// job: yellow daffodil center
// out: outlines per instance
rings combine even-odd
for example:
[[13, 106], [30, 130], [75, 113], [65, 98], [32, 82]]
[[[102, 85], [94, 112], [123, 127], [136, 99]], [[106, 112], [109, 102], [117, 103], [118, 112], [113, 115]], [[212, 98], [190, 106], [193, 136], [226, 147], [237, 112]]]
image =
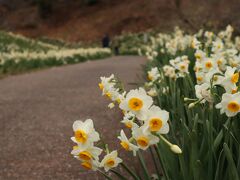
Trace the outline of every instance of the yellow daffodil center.
[[239, 73], [235, 73], [231, 78], [231, 82], [235, 84], [236, 83], [238, 82], [239, 78]]
[[86, 135], [85, 131], [81, 130], [77, 130], [76, 132], [75, 130], [75, 137], [76, 141], [83, 143], [85, 143], [87, 140], [87, 133]]
[[116, 100], [119, 105], [121, 103], [121, 99], [117, 98], [119, 99]]
[[103, 90], [104, 87], [102, 83], [97, 84], [99, 85], [100, 90]]
[[129, 148], [129, 144], [125, 141], [123, 141], [120, 143], [123, 148], [127, 151], [131, 150]]
[[197, 54], [195, 55], [196, 59], [201, 59], [201, 55], [199, 54]]
[[201, 81], [200, 82], [204, 79], [201, 77], [197, 77], [197, 81]]
[[130, 122], [126, 122], [125, 125], [127, 128], [131, 129], [132, 127], [132, 123]]
[[132, 110], [137, 111], [141, 110], [141, 109], [143, 105], [143, 103], [141, 99], [137, 98], [131, 98], [128, 103], [129, 108]]
[[147, 147], [149, 142], [148, 138], [147, 138], [143, 136], [141, 138], [140, 136], [137, 140], [137, 144], [143, 147]]
[[113, 158], [109, 158], [106, 162], [105, 165], [109, 167], [113, 167], [115, 163], [115, 160]]
[[207, 62], [205, 65], [205, 67], [209, 69], [212, 68], [212, 63], [211, 62]]
[[79, 147], [75, 145], [74, 147], [73, 145], [73, 150], [79, 149], [77, 148]]
[[202, 68], [198, 67], [196, 67], [194, 68], [195, 72], [198, 72], [202, 70]]
[[233, 67], [237, 67], [239, 65], [236, 63], [231, 63], [232, 68]]
[[213, 77], [213, 81], [215, 82], [219, 79], [218, 78], [215, 74]]
[[186, 68], [186, 66], [185, 65], [181, 65], [180, 68], [181, 70], [185, 70]]
[[91, 163], [86, 161], [87, 162], [82, 162], [81, 164], [84, 168], [89, 170], [92, 169], [92, 164]]
[[160, 130], [162, 126], [162, 120], [158, 118], [152, 118], [149, 122], [149, 126], [151, 131], [155, 132]]
[[229, 111], [234, 112], [238, 112], [240, 109], [240, 104], [236, 103], [238, 102], [233, 101], [229, 103], [227, 107]]
[[110, 92], [107, 92], [105, 95], [109, 98], [111, 99], [112, 96]]
[[200, 67], [197, 69], [200, 71], [203, 69]]
[[195, 45], [194, 41], [192, 41], [191, 46], [193, 48], [195, 48]]
[[153, 77], [149, 74], [148, 73], [148, 78], [151, 82], [153, 79]]
[[217, 59], [217, 64], [220, 65], [222, 64], [222, 60], [220, 58], [218, 61]]
[[85, 161], [88, 161], [92, 159], [92, 155], [87, 151], [83, 151], [79, 153], [79, 158]]
[[237, 93], [237, 89], [234, 89], [230, 92], [233, 94]]

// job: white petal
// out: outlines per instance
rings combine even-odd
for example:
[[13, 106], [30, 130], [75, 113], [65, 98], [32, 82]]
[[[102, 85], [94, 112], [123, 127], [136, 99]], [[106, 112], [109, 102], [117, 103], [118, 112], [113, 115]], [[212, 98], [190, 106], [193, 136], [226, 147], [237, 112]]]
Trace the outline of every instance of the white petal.
[[71, 137], [71, 139], [74, 143], [78, 143], [75, 138], [76, 137]]
[[100, 140], [100, 137], [98, 132], [95, 131], [91, 133], [89, 138], [88, 139], [92, 142], [96, 142]]
[[222, 108], [222, 104], [220, 103], [218, 103], [215, 107], [218, 109]]
[[116, 151], [113, 151], [109, 154], [114, 158], [116, 158], [118, 156], [118, 152], [115, 150]]
[[164, 124], [164, 126], [160, 129], [159, 133], [163, 134], [167, 134], [169, 131], [169, 124], [168, 123]]
[[90, 131], [94, 129], [93, 121], [91, 119], [87, 119], [84, 123], [86, 129], [89, 129]]
[[73, 124], [73, 131], [76, 131], [82, 126], [83, 122], [79, 120], [76, 120]]
[[147, 119], [147, 111], [145, 110], [141, 110], [143, 111], [140, 111], [136, 113], [136, 117], [140, 120], [144, 120], [143, 121]]

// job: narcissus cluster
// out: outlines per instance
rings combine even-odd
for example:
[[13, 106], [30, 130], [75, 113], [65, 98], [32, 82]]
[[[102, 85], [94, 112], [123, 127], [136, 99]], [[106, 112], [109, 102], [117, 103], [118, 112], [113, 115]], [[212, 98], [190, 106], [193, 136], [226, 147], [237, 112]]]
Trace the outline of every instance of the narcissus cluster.
[[107, 154], [106, 154], [101, 162], [99, 161], [99, 157], [103, 151], [102, 149], [94, 145], [94, 143], [98, 142], [100, 139], [99, 134], [94, 128], [93, 121], [90, 119], [86, 119], [88, 120], [82, 121], [78, 120], [73, 123], [73, 126], [74, 136], [71, 138], [74, 143], [78, 144], [74, 146], [72, 151], [71, 154], [76, 158], [81, 161], [81, 165], [86, 169], [96, 170], [99, 168], [103, 168], [107, 171], [112, 168], [116, 167], [118, 164], [122, 162], [122, 161], [118, 156], [118, 155], [117, 151], [115, 151], [109, 152], [108, 148], [107, 150]]
[[[165, 109], [169, 112], [169, 121], [164, 125], [155, 120], [157, 112], [161, 115], [160, 120], [167, 119], [167, 114], [158, 109], [152, 122], [148, 120], [144, 120], [143, 130], [136, 134], [144, 134], [146, 129], [149, 131], [154, 130], [161, 126], [161, 130], [156, 133], [168, 133], [164, 136], [180, 145], [183, 150], [182, 157], [173, 157], [168, 151], [164, 151], [164, 147], [160, 146], [164, 152], [161, 165], [166, 179], [177, 179], [181, 180], [190, 179], [239, 179], [240, 157], [239, 141], [240, 133], [240, 84], [239, 80], [240, 66], [240, 36], [233, 37], [233, 28], [229, 25], [225, 30], [218, 33], [201, 30], [195, 34], [190, 35], [185, 33], [178, 28], [171, 34], [166, 34], [160, 33], [150, 38], [152, 41], [140, 50], [141, 54], [145, 54], [148, 60], [146, 67], [146, 81], [144, 88], [158, 106]], [[146, 143], [146, 134], [139, 144], [146, 145], [151, 142]], [[177, 146], [171, 146], [171, 150], [178, 150]], [[159, 175], [158, 179], [163, 179]], [[169, 124], [169, 131], [167, 124]]]
[[[135, 156], [137, 151], [140, 149], [145, 150], [151, 145], [157, 144], [161, 138], [161, 134], [167, 134], [169, 130], [169, 126], [168, 122], [169, 118], [169, 113], [165, 110], [163, 110], [159, 107], [153, 104], [153, 100], [151, 96], [142, 88], [130, 90], [129, 92], [124, 91], [124, 89], [120, 86], [121, 84], [113, 74], [109, 77], [101, 77], [101, 82], [99, 86], [103, 93], [113, 101], [113, 103], [117, 102], [124, 115], [121, 122], [124, 123], [126, 128], [131, 130], [131, 137], [128, 138], [122, 129], [119, 137], [121, 146], [128, 151], [132, 151]], [[159, 73], [158, 69], [155, 68], [148, 72], [148, 78], [154, 81], [159, 81], [161, 76]], [[116, 98], [112, 98], [114, 93], [115, 97]]]
[[[195, 92], [196, 98], [195, 102], [190, 103], [190, 107], [194, 107], [197, 103], [203, 103], [207, 102], [213, 104], [216, 100], [216, 90], [218, 91], [219, 87], [222, 87], [225, 92], [224, 96], [221, 92], [218, 96], [226, 97], [227, 95], [230, 96], [235, 93], [239, 94], [239, 76], [240, 56], [237, 41], [236, 39], [235, 44], [231, 39], [233, 30], [232, 26], [228, 26], [225, 31], [221, 31], [217, 36], [212, 32], [208, 31], [204, 32], [200, 30], [198, 34], [193, 35], [190, 42], [186, 41], [177, 41], [178, 46], [187, 48], [191, 47], [194, 54], [194, 60], [191, 61], [193, 69], [189, 69], [190, 62], [189, 58], [193, 58], [186, 55], [177, 56], [173, 59], [171, 59], [161, 68], [157, 67], [153, 67], [146, 73], [150, 82], [147, 83], [150, 94], [154, 96], [158, 90], [154, 85], [157, 79], [169, 78], [175, 80], [179, 78], [183, 78], [186, 76], [190, 76], [189, 72], [194, 71], [194, 75], [196, 79]], [[156, 51], [157, 48], [165, 48], [163, 43], [169, 39], [168, 42], [179, 39], [175, 37], [186, 37], [183, 39], [188, 39], [190, 35], [185, 35], [179, 30], [177, 30], [174, 36], [159, 36], [156, 43], [154, 40], [153, 45], [148, 47], [148, 51]], [[235, 112], [229, 113], [226, 111], [221, 110], [222, 113], [226, 112], [226, 116], [234, 116], [239, 112], [237, 108], [239, 104], [237, 102]], [[162, 85], [161, 90], [168, 88], [168, 86]], [[235, 95], [235, 101], [238, 102], [239, 100], [237, 95]], [[155, 57], [161, 56], [162, 52], [160, 51]], [[175, 52], [185, 49], [177, 48]], [[221, 107], [219, 104], [217, 108]], [[162, 84], [161, 82], [156, 82]]]
[[[117, 104], [124, 114], [121, 122], [125, 125], [126, 131], [131, 131], [131, 137], [127, 137], [123, 129], [120, 131], [120, 135], [117, 137], [122, 148], [127, 151], [131, 151], [135, 157], [139, 150], [147, 150], [152, 145], [156, 145], [161, 140], [169, 146], [169, 149], [176, 153], [181, 153], [181, 150], [178, 146], [171, 143], [161, 135], [169, 133], [169, 123], [168, 125], [169, 116], [168, 112], [153, 104], [153, 100], [151, 96], [149, 96], [143, 88], [135, 89], [126, 92], [121, 85], [121, 82], [113, 75], [106, 77], [101, 77], [101, 82], [99, 83], [99, 87], [104, 95], [112, 101], [109, 105], [111, 109]], [[86, 169], [99, 170], [102, 168], [106, 171], [118, 166], [123, 161], [118, 156], [117, 150], [110, 152], [107, 145], [104, 145], [104, 149], [100, 148], [95, 144], [101, 140], [98, 132], [95, 130], [93, 122], [90, 118], [84, 121], [78, 120], [73, 123], [74, 136], [71, 138], [73, 142], [77, 144], [73, 149], [71, 153], [74, 157], [81, 161], [81, 165]], [[156, 81], [161, 75], [157, 74], [158, 70], [154, 70], [155, 72], [150, 73]], [[100, 162], [99, 158], [103, 151], [107, 152], [107, 153]]]
[[[114, 75], [107, 77], [102, 77], [99, 86], [103, 96], [110, 100], [108, 108], [118, 107], [123, 113], [119, 120], [123, 127], [117, 138], [122, 149], [138, 157], [145, 179], [151, 179], [148, 169], [141, 153], [149, 151], [153, 162], [150, 166], [156, 169], [155, 173], [152, 177], [160, 179], [177, 179], [181, 180], [190, 179], [238, 179], [240, 175], [238, 171], [239, 167], [240, 153], [239, 145], [240, 89], [239, 75], [240, 69], [240, 38], [236, 37], [234, 41], [232, 36], [233, 29], [230, 25], [225, 30], [216, 34], [210, 31], [201, 30], [193, 35], [186, 34], [177, 27], [172, 35], [160, 33], [150, 38], [150, 43], [138, 51], [149, 59], [145, 68], [145, 80], [141, 87], [126, 92], [122, 82]], [[83, 166], [89, 169], [110, 171], [122, 179], [128, 179], [122, 174], [112, 169], [120, 165], [135, 179], [143, 179], [140, 174], [133, 171], [118, 157], [117, 150], [110, 152], [106, 144], [101, 148], [95, 144], [101, 140], [94, 128], [91, 119], [84, 122], [76, 121], [73, 126], [75, 136], [71, 139], [78, 145], [73, 148], [72, 154], [81, 161]], [[100, 162], [99, 157], [104, 150], [106, 154]], [[103, 175], [109, 178], [108, 174]]]

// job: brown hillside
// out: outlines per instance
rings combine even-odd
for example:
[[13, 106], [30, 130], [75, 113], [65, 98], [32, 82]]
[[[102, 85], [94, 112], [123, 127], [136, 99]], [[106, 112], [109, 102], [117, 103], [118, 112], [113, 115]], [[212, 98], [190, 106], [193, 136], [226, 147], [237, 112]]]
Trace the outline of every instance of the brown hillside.
[[[240, 29], [240, 0], [204, 0], [200, 1], [194, 0], [120, 0], [100, 0], [97, 4], [90, 6], [85, 5], [79, 1], [73, 0], [60, 0], [54, 4], [52, 12], [45, 19], [40, 17], [38, 9], [36, 5], [26, 2], [19, 4], [18, 0], [0, 0], [0, 26], [4, 29], [23, 34], [32, 37], [46, 36], [63, 39], [69, 41], [87, 41], [98, 40], [106, 33], [113, 35], [119, 34], [123, 32], [136, 32], [146, 30], [152, 28], [158, 28], [163, 31], [169, 30], [177, 25], [187, 30], [193, 30], [202, 27], [221, 28], [231, 23], [235, 28]], [[179, 7], [176, 6], [176, 2], [180, 2]]]

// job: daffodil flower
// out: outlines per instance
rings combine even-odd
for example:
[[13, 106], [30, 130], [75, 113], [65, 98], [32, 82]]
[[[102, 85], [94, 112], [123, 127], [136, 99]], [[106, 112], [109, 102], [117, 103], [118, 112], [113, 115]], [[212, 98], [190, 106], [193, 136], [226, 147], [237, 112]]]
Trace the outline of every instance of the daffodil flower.
[[146, 112], [150, 106], [151, 106], [153, 102], [152, 97], [148, 96], [143, 88], [138, 88], [140, 89], [132, 90], [127, 93], [126, 98], [121, 102], [119, 106], [122, 110], [127, 111], [129, 111], [136, 115], [138, 119], [143, 120], [146, 116]]
[[196, 98], [197, 97], [200, 101], [201, 99], [201, 103], [205, 103], [206, 101], [211, 102], [213, 102], [213, 98], [210, 91], [210, 84], [206, 83], [204, 83], [200, 85], [195, 85]]
[[233, 68], [229, 66], [228, 66], [226, 71], [224, 75], [224, 77], [221, 83], [221, 85], [225, 88], [226, 92], [231, 93], [232, 93], [232, 91], [237, 89], [236, 84], [239, 80], [239, 72], [236, 72], [236, 68], [235, 67]]
[[133, 137], [136, 141], [139, 148], [143, 150], [146, 150], [150, 145], [157, 144], [159, 142], [159, 138], [156, 136], [146, 131], [145, 132], [143, 127], [141, 127], [139, 128], [133, 129], [132, 132]]
[[93, 145], [93, 143], [89, 144], [87, 144], [74, 146], [73, 150], [71, 152], [72, 155], [76, 158], [82, 161], [88, 161], [95, 160], [99, 160], [99, 156], [102, 152], [102, 149], [99, 148]]
[[96, 171], [99, 167], [100, 164], [99, 161], [95, 160], [91, 160], [89, 161], [85, 161], [81, 162], [81, 166], [85, 169], [87, 170], [91, 170]]
[[240, 94], [239, 92], [234, 94], [229, 94], [227, 93], [223, 94], [222, 99], [222, 100], [218, 105], [217, 103], [216, 108], [220, 109], [221, 114], [226, 113], [226, 114], [228, 117], [232, 117], [236, 115], [240, 112]]
[[147, 72], [148, 76], [148, 79], [151, 81], [155, 81], [161, 77], [161, 76], [157, 67], [152, 68], [150, 71]]
[[169, 126], [167, 122], [169, 118], [169, 113], [167, 111], [163, 110], [157, 106], [152, 106], [147, 113], [148, 118], [144, 121], [143, 130], [149, 132], [163, 134], [167, 134], [169, 131]]
[[98, 132], [96, 132], [94, 128], [93, 121], [91, 119], [87, 119], [87, 120], [83, 122], [84, 121], [76, 120], [73, 124], [74, 137], [71, 138], [73, 142], [80, 144], [86, 144], [100, 140]]
[[131, 143], [127, 137], [126, 136], [123, 130], [121, 130], [120, 135], [119, 137], [118, 135], [118, 139], [121, 141], [120, 143], [123, 148], [127, 151], [133, 151], [133, 155], [136, 156], [136, 150], [137, 152], [139, 148], [135, 145]]
[[200, 63], [202, 63], [202, 67], [204, 72], [208, 72], [212, 70], [217, 68], [218, 67], [217, 62], [216, 62], [211, 58], [204, 58], [202, 62]]
[[104, 96], [106, 93], [108, 93], [109, 89], [113, 88], [114, 84], [115, 83], [112, 83], [113, 78], [114, 80], [114, 75], [112, 74], [108, 77], [100, 77], [101, 81], [101, 83], [99, 83], [99, 87], [102, 91]]
[[99, 166], [104, 168], [106, 172], [113, 168], [118, 166], [119, 163], [122, 163], [122, 158], [121, 160], [118, 156], [118, 154], [116, 150], [114, 152], [113, 150], [110, 154], [109, 152], [107, 155], [106, 154], [100, 164], [101, 165]]
[[172, 66], [166, 65], [163, 67], [164, 74], [165, 76], [171, 78], [172, 79], [176, 79], [177, 76], [175, 70]]
[[149, 96], [153, 97], [157, 96], [157, 93], [156, 88], [151, 88], [147, 93]]
[[194, 55], [195, 55], [196, 60], [200, 62], [201, 61], [206, 57], [205, 51], [204, 53], [202, 50], [197, 50]]

